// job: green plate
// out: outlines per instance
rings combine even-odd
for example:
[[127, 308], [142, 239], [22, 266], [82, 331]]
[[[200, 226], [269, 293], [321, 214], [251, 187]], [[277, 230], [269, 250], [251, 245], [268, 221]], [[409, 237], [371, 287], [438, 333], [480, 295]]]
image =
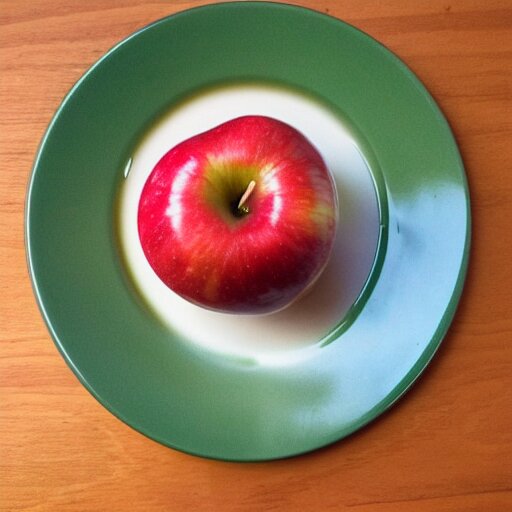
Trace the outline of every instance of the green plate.
[[[401, 61], [373, 39], [340, 21], [306, 9], [279, 4], [250, 2], [212, 5], [187, 11], [151, 24], [111, 50], [83, 76], [62, 103], [42, 142], [32, 173], [26, 208], [26, 243], [33, 286], [43, 315], [60, 352], [86, 388], [114, 414], [140, 432], [168, 446], [203, 456], [231, 460], [262, 460], [291, 456], [315, 449], [345, 437], [384, 412], [407, 390], [432, 358], [450, 324], [461, 293], [468, 260], [470, 229], [469, 196], [461, 159], [446, 120], [425, 88]], [[293, 364], [278, 366], [253, 365], [222, 358], [185, 341], [163, 325], [143, 302], [128, 278], [117, 240], [116, 203], [126, 162], [135, 144], [160, 115], [182, 99], [207, 87], [241, 81], [280, 84], [307, 92], [339, 110], [360, 136], [358, 142], [374, 175], [381, 211], [380, 250], [363, 306], [356, 310], [349, 324], [309, 357]]]

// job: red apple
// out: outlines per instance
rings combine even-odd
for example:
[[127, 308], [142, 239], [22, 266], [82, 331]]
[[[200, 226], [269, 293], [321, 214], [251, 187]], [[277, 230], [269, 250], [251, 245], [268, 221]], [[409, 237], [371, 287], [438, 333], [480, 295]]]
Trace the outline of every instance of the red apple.
[[247, 116], [234, 119], [180, 143], [163, 156], [153, 170], [144, 186], [139, 203], [138, 226], [140, 241], [147, 260], [157, 275], [167, 286], [186, 300], [209, 309], [228, 313], [259, 314], [273, 312], [286, 307], [311, 286], [326, 265], [333, 243], [337, 221], [337, 198], [334, 182], [319, 153], [301, 133], [281, 121], [261, 116]]

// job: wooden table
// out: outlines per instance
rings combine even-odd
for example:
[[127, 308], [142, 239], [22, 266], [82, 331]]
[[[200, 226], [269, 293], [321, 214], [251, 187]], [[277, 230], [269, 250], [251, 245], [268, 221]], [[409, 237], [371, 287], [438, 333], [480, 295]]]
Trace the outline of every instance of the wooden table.
[[473, 234], [469, 273], [463, 297], [449, 334], [428, 370], [400, 403], [373, 424], [336, 445], [299, 458], [269, 463], [241, 464], [205, 460], [170, 450], [137, 434], [101, 407], [78, 382], [56, 350], [37, 310], [27, 273], [23, 241], [23, 215], [26, 186], [37, 145], [62, 98], [84, 71], [115, 43], [151, 21], [204, 2], [181, 1], [148, 3], [138, 0], [40, 1], [2, 0], [0, 8], [0, 134], [0, 254], [1, 258], [0, 459], [0, 502], [2, 510], [52, 511], [181, 510], [350, 510], [355, 512], [446, 511], [512, 511], [512, 5], [510, 1], [446, 0], [415, 1], [303, 0], [298, 3], [343, 19], [373, 36], [399, 55], [415, 71], [439, 103], [454, 130], [466, 167], [472, 196]]

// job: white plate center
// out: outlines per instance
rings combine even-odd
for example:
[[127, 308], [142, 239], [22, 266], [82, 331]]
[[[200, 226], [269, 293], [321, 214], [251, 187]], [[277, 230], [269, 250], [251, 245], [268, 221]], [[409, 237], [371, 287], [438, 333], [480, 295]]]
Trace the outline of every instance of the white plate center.
[[[210, 350], [237, 357], [249, 358], [260, 364], [281, 364], [301, 358], [320, 342], [344, 317], [361, 292], [370, 273], [376, 253], [379, 235], [379, 208], [371, 172], [354, 139], [339, 117], [323, 104], [290, 89], [255, 85], [239, 85], [219, 88], [199, 95], [173, 109], [152, 127], [134, 153], [121, 196], [120, 209], [120, 231], [122, 248], [133, 279], [142, 296], [162, 322], [188, 340]], [[138, 201], [144, 184], [156, 163], [169, 149], [188, 138], [229, 120], [244, 115], [265, 115], [285, 122], [302, 132], [318, 149], [335, 178], [339, 195], [340, 219], [334, 249], [327, 267], [309, 294], [285, 310], [266, 316], [231, 315], [213, 312], [194, 305], [176, 295], [160, 281], [146, 260], [138, 237], [137, 224]]]

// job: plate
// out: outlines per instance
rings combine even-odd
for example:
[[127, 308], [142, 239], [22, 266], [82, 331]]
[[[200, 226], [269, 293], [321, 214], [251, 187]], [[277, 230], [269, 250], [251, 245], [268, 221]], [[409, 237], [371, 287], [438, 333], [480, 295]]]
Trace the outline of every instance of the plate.
[[[143, 434], [170, 447], [206, 457], [240, 461], [277, 459], [311, 451], [347, 436], [384, 412], [408, 389], [432, 358], [451, 322], [462, 290], [468, 261], [470, 230], [469, 194], [461, 159], [447, 122], [430, 95], [403, 62], [369, 36], [336, 19], [302, 8], [281, 4], [244, 2], [212, 5], [189, 10], [151, 24], [114, 47], [87, 72], [66, 97], [47, 130], [34, 165], [26, 203], [26, 246], [33, 287], [41, 310], [56, 345], [81, 382], [112, 413]], [[144, 298], [124, 256], [120, 221], [125, 184], [132, 157], [141, 140], [170, 110], [215, 88], [254, 83], [299, 92], [328, 107], [346, 126], [370, 171], [378, 205], [378, 245], [367, 277], [357, 298], [325, 336], [312, 339], [306, 357], [281, 357], [277, 363], [250, 357], [232, 357], [185, 338], [182, 331], [163, 322]]]

